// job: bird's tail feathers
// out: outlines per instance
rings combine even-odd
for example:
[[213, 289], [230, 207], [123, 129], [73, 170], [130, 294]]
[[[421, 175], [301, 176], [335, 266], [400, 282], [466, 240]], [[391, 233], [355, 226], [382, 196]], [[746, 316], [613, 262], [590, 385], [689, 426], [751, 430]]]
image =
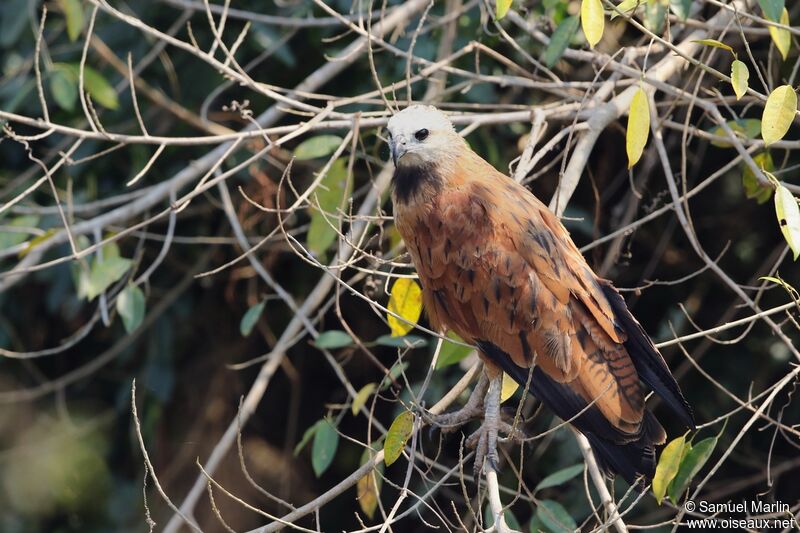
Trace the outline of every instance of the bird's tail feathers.
[[638, 440], [623, 444], [618, 443], [589, 432], [584, 432], [591, 446], [600, 467], [607, 476], [619, 475], [640, 492], [644, 490], [646, 483], [651, 481], [655, 473], [656, 463], [655, 445], [663, 444], [666, 439], [665, 431], [654, 415], [649, 411], [645, 409], [641, 434]]
[[617, 290], [610, 283], [600, 280], [603, 291], [621, 327], [628, 337], [624, 344], [642, 381], [648, 385], [671, 409], [687, 427], [694, 429], [695, 424], [692, 410], [685, 398], [661, 355], [656, 348], [637, 320], [631, 314], [624, 300]]
[[601, 470], [609, 477], [619, 475], [638, 491], [643, 492], [647, 483], [654, 477], [656, 465], [656, 456], [653, 444], [644, 437], [640, 440], [624, 444], [619, 444], [591, 433], [584, 433], [590, 444]]

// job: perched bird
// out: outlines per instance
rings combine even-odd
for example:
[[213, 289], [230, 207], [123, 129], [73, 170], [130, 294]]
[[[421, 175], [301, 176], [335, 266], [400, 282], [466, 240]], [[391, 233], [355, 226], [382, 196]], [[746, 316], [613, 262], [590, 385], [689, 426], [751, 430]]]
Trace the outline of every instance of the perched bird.
[[666, 432], [645, 405], [645, 385], [656, 392], [684, 425], [694, 427], [692, 411], [659, 352], [610, 282], [595, 275], [556, 216], [525, 187], [498, 171], [469, 148], [445, 115], [433, 106], [414, 105], [395, 114], [388, 122], [388, 139], [395, 168], [392, 194], [395, 222], [418, 272], [426, 311], [433, 327], [441, 331], [452, 330], [469, 343], [475, 345], [484, 364], [484, 376], [463, 411], [443, 416], [444, 424], [461, 425], [483, 410], [483, 423], [478, 433], [478, 461], [496, 461], [497, 430], [512, 431], [500, 418], [498, 407], [503, 370], [555, 413], [586, 436], [602, 468], [609, 475], [619, 474], [631, 484], [653, 477], [655, 469], [655, 445], [665, 443]]

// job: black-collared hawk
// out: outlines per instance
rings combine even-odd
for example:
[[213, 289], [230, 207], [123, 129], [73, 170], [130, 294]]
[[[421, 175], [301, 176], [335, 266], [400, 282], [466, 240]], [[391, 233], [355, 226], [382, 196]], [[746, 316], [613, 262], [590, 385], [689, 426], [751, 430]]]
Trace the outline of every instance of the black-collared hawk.
[[[504, 371], [523, 386], [530, 381], [530, 393], [587, 437], [603, 470], [610, 475], [619, 474], [632, 485], [639, 476], [651, 479], [655, 469], [655, 445], [665, 442], [666, 432], [645, 405], [645, 386], [653, 390], [687, 427], [694, 427], [693, 414], [664, 360], [611, 283], [595, 275], [557, 217], [525, 187], [492, 167], [469, 147], [444, 114], [434, 107], [415, 105], [396, 113], [388, 122], [389, 143], [396, 168], [393, 180], [394, 220], [416, 268], [423, 291], [424, 306], [432, 326], [441, 331], [452, 330], [479, 350], [489, 382], [498, 382]], [[485, 422], [494, 421], [492, 445], [496, 441], [497, 419], [487, 401]]]

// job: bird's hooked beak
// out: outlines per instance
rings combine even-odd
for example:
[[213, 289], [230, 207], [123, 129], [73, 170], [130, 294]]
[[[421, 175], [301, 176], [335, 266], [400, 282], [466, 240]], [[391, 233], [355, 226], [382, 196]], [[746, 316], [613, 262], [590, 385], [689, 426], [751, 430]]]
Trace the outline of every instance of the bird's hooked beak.
[[389, 144], [394, 165], [397, 166], [398, 161], [401, 157], [407, 153], [407, 141], [405, 136], [399, 134], [394, 136], [389, 139]]

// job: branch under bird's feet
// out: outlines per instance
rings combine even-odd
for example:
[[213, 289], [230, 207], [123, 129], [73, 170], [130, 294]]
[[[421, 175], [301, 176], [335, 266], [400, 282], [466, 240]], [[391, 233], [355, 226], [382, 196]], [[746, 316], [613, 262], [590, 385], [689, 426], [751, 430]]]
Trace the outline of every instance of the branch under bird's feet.
[[470, 439], [477, 437], [476, 455], [474, 467], [474, 473], [477, 478], [484, 466], [484, 462], [488, 462], [488, 467], [497, 472], [499, 471], [498, 462], [497, 445], [500, 411], [502, 380], [502, 371], [490, 378], [487, 392], [484, 401], [484, 419], [480, 428]]

